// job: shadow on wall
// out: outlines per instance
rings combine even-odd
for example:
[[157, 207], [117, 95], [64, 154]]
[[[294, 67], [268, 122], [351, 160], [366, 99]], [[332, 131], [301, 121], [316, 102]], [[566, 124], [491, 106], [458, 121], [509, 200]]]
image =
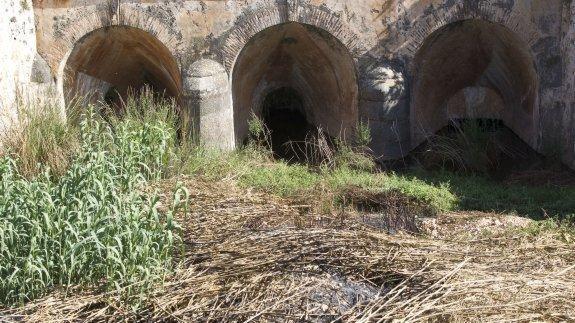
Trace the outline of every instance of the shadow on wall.
[[[267, 28], [253, 36], [238, 56], [233, 69], [232, 78], [235, 133], [236, 141], [241, 144], [248, 136], [248, 120], [252, 112], [261, 117], [265, 107], [268, 119], [277, 117], [271, 128], [272, 136], [276, 133], [280, 142], [274, 143], [279, 145], [288, 138], [291, 130], [305, 131], [307, 124], [322, 128], [332, 136], [336, 137], [349, 134], [358, 122], [358, 93], [357, 74], [354, 61], [346, 47], [333, 36], [322, 29], [301, 23], [286, 23]], [[286, 108], [281, 106], [284, 102], [273, 102], [275, 97], [281, 99], [297, 98], [297, 107]], [[287, 91], [294, 95], [278, 95]], [[278, 107], [270, 107], [270, 103], [277, 103]], [[283, 118], [289, 125], [278, 122]]]
[[104, 102], [112, 106], [119, 107], [128, 94], [136, 94], [145, 87], [151, 88], [157, 96], [174, 98], [180, 104], [181, 96], [181, 78], [177, 63], [168, 49], [157, 39], [152, 35], [137, 28], [125, 26], [113, 26], [98, 29], [90, 33], [77, 42], [67, 60], [63, 75], [64, 79], [63, 83], [66, 106], [69, 106], [77, 99], [89, 102]]

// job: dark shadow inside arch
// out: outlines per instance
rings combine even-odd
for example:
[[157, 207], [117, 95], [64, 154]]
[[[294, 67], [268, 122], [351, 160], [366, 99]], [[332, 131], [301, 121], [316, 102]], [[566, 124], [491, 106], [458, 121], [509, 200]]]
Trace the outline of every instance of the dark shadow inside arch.
[[[428, 37], [416, 54], [413, 67], [414, 77], [410, 113], [412, 147], [418, 146], [423, 142], [440, 134], [456, 120], [470, 120], [466, 124], [473, 124], [472, 120], [491, 120], [498, 121], [529, 146], [536, 148], [537, 142], [537, 118], [536, 103], [538, 87], [538, 79], [529, 47], [512, 32], [502, 25], [481, 20], [465, 20], [450, 24], [437, 30]], [[476, 122], [477, 126], [472, 127], [474, 132], [485, 128]]]
[[140, 29], [126, 26], [113, 26], [98, 29], [88, 34], [76, 43], [66, 63], [64, 71], [64, 93], [67, 106], [77, 103], [104, 103], [118, 111], [126, 100], [128, 95], [138, 95], [144, 89], [150, 89], [156, 98], [172, 98], [179, 102], [181, 94], [181, 79], [177, 63], [167, 47], [152, 35]]
[[299, 159], [298, 152], [303, 150], [302, 146], [307, 136], [315, 130], [312, 124], [309, 123], [306, 117], [304, 103], [299, 93], [291, 87], [284, 87], [274, 90], [266, 95], [263, 102], [262, 110], [263, 120], [269, 129], [271, 138], [272, 150], [276, 156], [282, 159], [295, 161]]
[[290, 141], [304, 140], [307, 134], [319, 127], [333, 137], [345, 137], [357, 124], [358, 113], [357, 109], [358, 91], [357, 78], [354, 60], [345, 46], [329, 33], [316, 27], [299, 23], [287, 23], [268, 28], [254, 35], [240, 53], [233, 68], [232, 79], [235, 134], [237, 142], [244, 142], [248, 136], [248, 121], [253, 113], [266, 121], [273, 138], [273, 145], [276, 152], [282, 152], [281, 148]]

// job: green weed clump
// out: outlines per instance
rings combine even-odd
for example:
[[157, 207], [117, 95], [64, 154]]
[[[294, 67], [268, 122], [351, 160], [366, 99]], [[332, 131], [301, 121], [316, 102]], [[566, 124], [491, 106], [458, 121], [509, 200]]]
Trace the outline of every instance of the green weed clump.
[[270, 156], [271, 154], [272, 145], [271, 138], [271, 132], [265, 123], [264, 120], [252, 112], [252, 113], [248, 122], [248, 144], [249, 148], [269, 152]]
[[520, 230], [531, 236], [541, 236], [546, 233], [550, 233], [557, 236], [558, 239], [563, 241], [567, 243], [575, 243], [575, 214], [561, 218], [550, 218], [540, 221], [535, 221], [526, 227]]
[[[141, 293], [168, 274], [172, 264], [172, 255], [179, 240], [178, 227], [172, 216], [180, 203], [174, 203], [166, 214], [157, 210], [158, 197], [142, 193], [145, 182], [161, 177], [163, 166], [171, 153], [174, 140], [173, 131], [163, 120], [145, 121], [132, 119], [112, 125], [101, 120], [91, 112], [80, 124], [81, 138], [79, 152], [63, 175], [55, 179], [48, 168], [32, 179], [24, 177], [18, 169], [19, 160], [5, 155], [0, 161], [0, 302], [7, 305], [25, 302], [38, 297], [55, 288], [68, 288], [77, 284], [109, 290], [122, 288], [125, 293]], [[183, 191], [175, 194], [181, 196]]]

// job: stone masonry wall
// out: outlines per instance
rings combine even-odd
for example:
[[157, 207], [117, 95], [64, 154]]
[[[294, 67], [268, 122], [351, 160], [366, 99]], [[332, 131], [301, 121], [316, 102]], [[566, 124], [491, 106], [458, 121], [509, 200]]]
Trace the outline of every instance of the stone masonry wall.
[[26, 90], [28, 84], [31, 83], [31, 77], [32, 67], [36, 52], [36, 42], [33, 9], [31, 0], [6, 0], [0, 2], [0, 53], [0, 136], [7, 132], [10, 125], [16, 118], [16, 101]]
[[[565, 3], [563, 13], [563, 41], [562, 52], [564, 60], [564, 86], [559, 96], [564, 98], [564, 100], [559, 100], [558, 105], [560, 110], [556, 117], [558, 128], [556, 128], [555, 133], [560, 145], [563, 149], [563, 159], [575, 170], [575, 2], [570, 1]], [[554, 133], [551, 129], [549, 132]]]
[[[385, 158], [397, 158], [405, 155], [412, 149], [410, 115], [414, 74], [417, 70], [416, 56], [420, 48], [433, 32], [452, 23], [469, 19], [477, 19], [499, 24], [511, 32], [529, 49], [538, 78], [535, 85], [537, 92], [533, 114], [534, 130], [532, 146], [542, 152], [554, 144], [560, 147], [566, 162], [575, 167], [574, 77], [575, 69], [573, 7], [572, 1], [552, 0], [269, 0], [188, 1], [184, 0], [165, 1], [155, 0], [33, 0], [40, 66], [47, 66], [52, 80], [56, 79], [62, 92], [63, 72], [67, 59], [75, 45], [92, 31], [108, 26], [125, 25], [146, 31], [159, 40], [174, 56], [181, 71], [185, 72], [199, 59], [210, 59], [224, 66], [233, 87], [232, 75], [236, 59], [246, 44], [261, 31], [269, 27], [288, 22], [297, 22], [317, 27], [332, 35], [345, 46], [353, 58], [358, 75], [359, 97], [358, 106], [359, 118], [368, 122], [371, 128], [375, 155]], [[5, 65], [29, 64], [34, 62], [33, 31], [30, 10], [23, 10], [20, 0], [6, 0], [8, 4], [0, 4], [0, 9], [16, 16], [16, 23], [2, 21], [0, 27], [10, 32], [10, 38], [2, 32], [3, 42], [14, 43], [28, 54], [5, 53], [8, 46], [1, 46], [2, 75], [26, 74], [26, 67], [15, 71]], [[13, 97], [14, 84], [2, 79], [3, 84], [9, 83], [2, 92], [3, 97]], [[18, 75], [21, 80], [28, 75]]]

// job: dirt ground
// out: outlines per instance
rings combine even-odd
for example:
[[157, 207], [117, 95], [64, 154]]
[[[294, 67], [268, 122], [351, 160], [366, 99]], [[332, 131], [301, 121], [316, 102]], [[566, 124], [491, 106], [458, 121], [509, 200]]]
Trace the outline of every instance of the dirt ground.
[[[151, 294], [143, 309], [136, 313], [118, 303], [114, 295], [84, 291], [65, 297], [59, 291], [21, 308], [0, 312], [6, 321], [120, 321], [303, 322], [368, 322], [387, 321], [482, 322], [575, 321], [575, 245], [572, 237], [553, 231], [532, 235], [519, 228], [530, 226], [531, 220], [499, 214], [471, 213], [453, 213], [430, 217], [423, 214], [404, 221], [388, 220], [386, 212], [360, 212], [345, 209], [331, 214], [318, 214], [307, 202], [283, 200], [263, 193], [239, 189], [233, 182], [211, 183], [189, 178], [182, 181], [191, 193], [188, 213], [180, 215], [185, 247], [179, 258], [182, 264], [177, 273]], [[154, 188], [161, 192], [170, 192], [176, 183], [164, 181]], [[405, 231], [405, 223], [413, 224], [413, 230]]]

